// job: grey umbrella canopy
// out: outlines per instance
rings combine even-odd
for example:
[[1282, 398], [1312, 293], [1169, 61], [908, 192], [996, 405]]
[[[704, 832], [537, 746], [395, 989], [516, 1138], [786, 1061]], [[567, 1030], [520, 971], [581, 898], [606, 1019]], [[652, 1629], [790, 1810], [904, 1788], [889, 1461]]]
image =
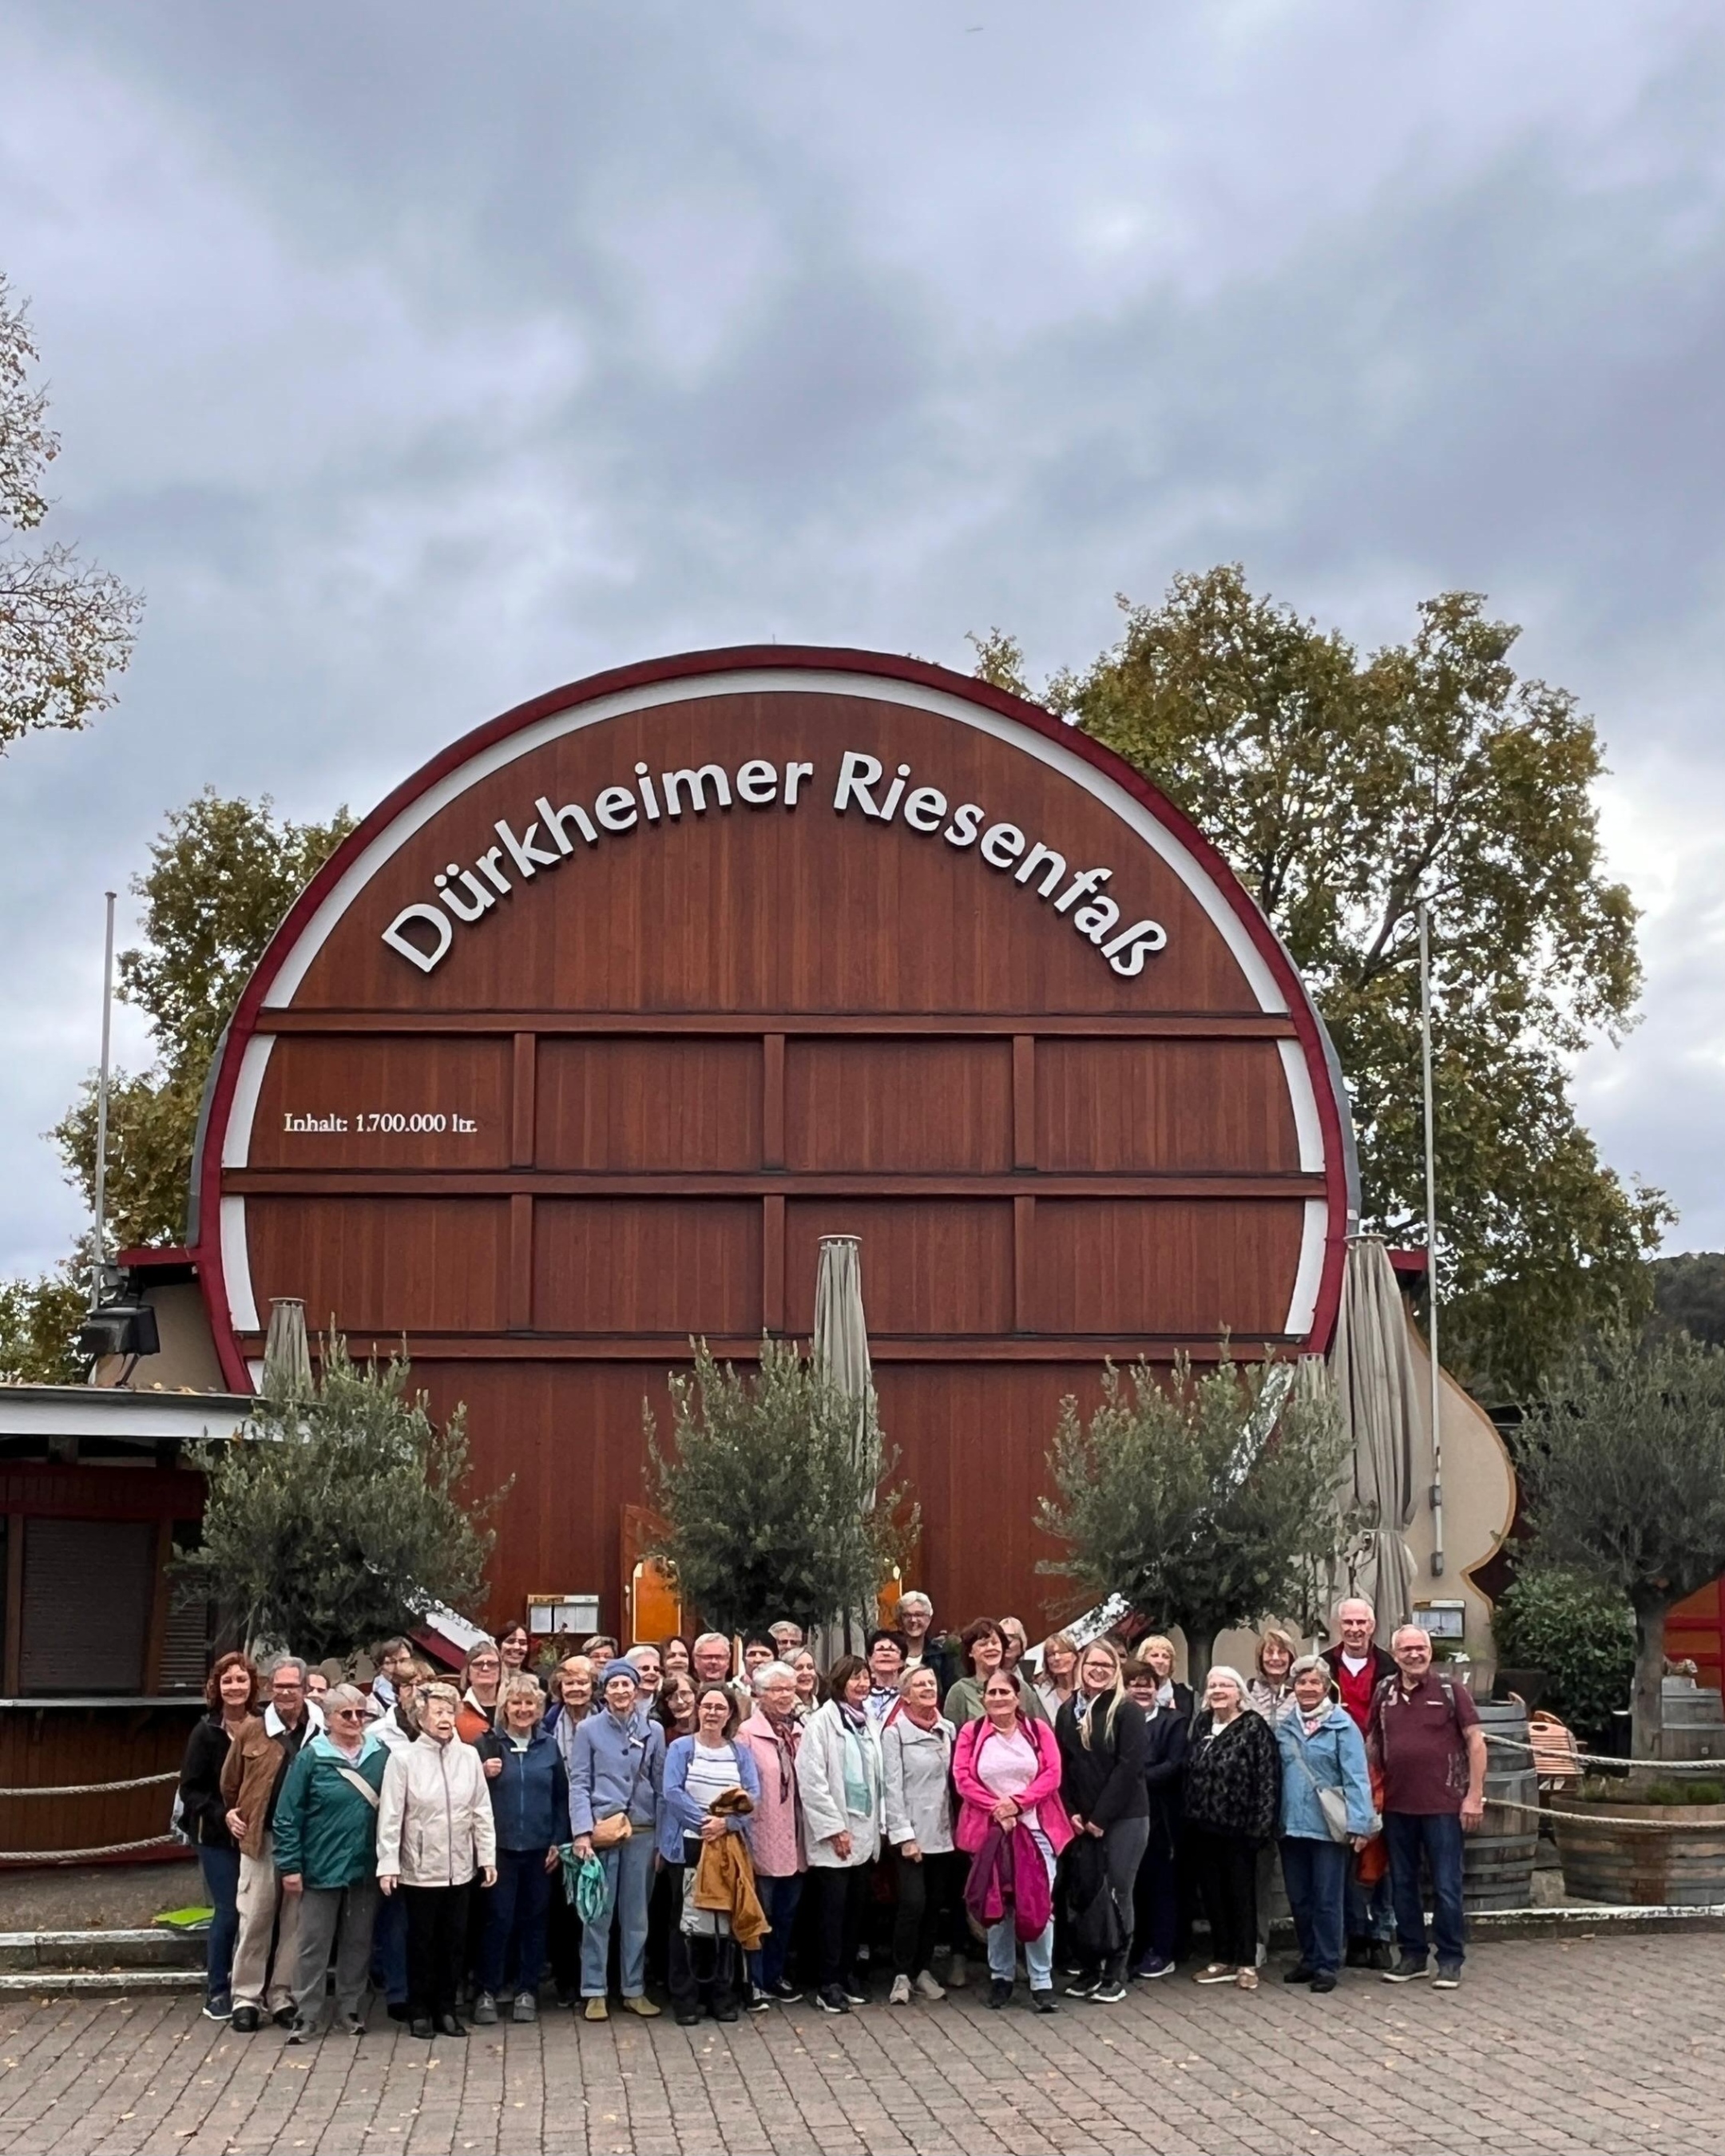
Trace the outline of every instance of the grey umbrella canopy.
[[[880, 1441], [862, 1293], [860, 1242], [856, 1236], [836, 1235], [821, 1239], [819, 1249], [812, 1351], [817, 1367], [840, 1393], [856, 1404], [852, 1443], [867, 1473], [871, 1494], [880, 1470]], [[861, 1652], [867, 1633], [875, 1620], [870, 1610], [860, 1610], [841, 1623], [824, 1629], [817, 1650], [827, 1662], [845, 1652]]]
[[1349, 1240], [1340, 1305], [1330, 1358], [1330, 1377], [1339, 1412], [1352, 1440], [1353, 1494], [1363, 1517], [1363, 1537], [1349, 1564], [1353, 1586], [1373, 1602], [1380, 1633], [1410, 1620], [1414, 1562], [1405, 1538], [1417, 1502], [1416, 1462], [1425, 1456], [1424, 1416], [1399, 1289], [1382, 1237], [1363, 1235]]
[[272, 1300], [264, 1351], [262, 1390], [265, 1397], [276, 1400], [309, 1399], [313, 1391], [311, 1356], [303, 1302], [291, 1297]]
[[819, 1242], [812, 1348], [816, 1363], [839, 1393], [857, 1404], [855, 1443], [858, 1458], [878, 1476], [880, 1456], [880, 1439], [862, 1293], [860, 1239], [848, 1235], [824, 1237]]

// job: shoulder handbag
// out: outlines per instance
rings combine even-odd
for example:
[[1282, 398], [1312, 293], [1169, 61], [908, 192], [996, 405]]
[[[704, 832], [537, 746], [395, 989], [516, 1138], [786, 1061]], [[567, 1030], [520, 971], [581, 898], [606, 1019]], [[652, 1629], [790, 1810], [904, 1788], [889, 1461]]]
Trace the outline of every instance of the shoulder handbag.
[[[1344, 1844], [1352, 1839], [1348, 1822], [1346, 1792], [1340, 1787], [1319, 1784], [1309, 1764], [1303, 1738], [1296, 1738], [1296, 1756], [1317, 1799], [1330, 1840]], [[1375, 1820], [1370, 1830], [1374, 1833], [1381, 1830]]]
[[628, 1800], [624, 1807], [596, 1820], [589, 1838], [594, 1850], [607, 1850], [631, 1838], [634, 1830], [631, 1815], [646, 1756], [646, 1740], [643, 1739]]

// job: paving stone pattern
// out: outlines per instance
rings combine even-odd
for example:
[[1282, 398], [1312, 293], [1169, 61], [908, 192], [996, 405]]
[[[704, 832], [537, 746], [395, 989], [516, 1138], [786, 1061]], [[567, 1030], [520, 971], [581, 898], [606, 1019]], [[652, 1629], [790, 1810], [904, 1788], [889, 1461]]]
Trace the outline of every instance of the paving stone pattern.
[[376, 2034], [289, 2048], [273, 2029], [245, 2037], [202, 2020], [190, 1999], [8, 2000], [0, 2009], [0, 2154], [250, 2156], [265, 2152], [546, 2152], [570, 2156], [1019, 2156], [1019, 2152], [1351, 2152], [1367, 2156], [1597, 2150], [1622, 2156], [1725, 2151], [1725, 2049], [1718, 2013], [1725, 1936], [1499, 1942], [1477, 1949], [1455, 1994], [1352, 1976], [1327, 2000], [1281, 1985], [1273, 1967], [1256, 1996], [1177, 1979], [1137, 1987], [1122, 2007], [1065, 2006], [1057, 2020], [985, 2010], [974, 1989], [935, 2007], [869, 2008], [839, 2020], [798, 2007], [729, 2025], [580, 2022], [552, 2009], [535, 2027], [502, 2025], [458, 2041], [415, 2042], [380, 2017]]

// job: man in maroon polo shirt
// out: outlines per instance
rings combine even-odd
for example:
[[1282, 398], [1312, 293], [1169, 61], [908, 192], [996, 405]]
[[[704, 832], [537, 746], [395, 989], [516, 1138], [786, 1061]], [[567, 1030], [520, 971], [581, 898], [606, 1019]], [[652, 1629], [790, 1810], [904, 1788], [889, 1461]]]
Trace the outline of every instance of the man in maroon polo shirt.
[[[1376, 1617], [1373, 1604], [1363, 1597], [1350, 1597], [1337, 1604], [1334, 1621], [1338, 1643], [1324, 1652], [1323, 1658], [1332, 1671], [1340, 1702], [1364, 1737], [1373, 1698], [1381, 1680], [1396, 1674], [1393, 1656], [1374, 1643]], [[1352, 1857], [1345, 1892], [1346, 1966], [1389, 1969], [1392, 1965], [1390, 1943], [1394, 1930], [1388, 1869], [1368, 1886], [1358, 1878], [1359, 1857]]]
[[1398, 1673], [1381, 1682], [1373, 1701], [1366, 1733], [1368, 1752], [1384, 1777], [1384, 1814], [1399, 1958], [1384, 1979], [1399, 1984], [1427, 1975], [1428, 1943], [1420, 1888], [1421, 1855], [1431, 1873], [1437, 1989], [1457, 1986], [1464, 1958], [1463, 1835], [1481, 1824], [1487, 1748], [1476, 1708], [1466, 1686], [1433, 1670], [1430, 1636], [1419, 1626], [1398, 1628], [1390, 1644]]

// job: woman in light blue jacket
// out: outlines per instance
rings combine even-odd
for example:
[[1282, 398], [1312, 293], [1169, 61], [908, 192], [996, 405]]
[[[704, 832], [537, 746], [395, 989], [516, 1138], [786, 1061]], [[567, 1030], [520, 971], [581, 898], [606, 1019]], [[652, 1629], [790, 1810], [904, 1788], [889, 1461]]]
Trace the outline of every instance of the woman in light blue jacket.
[[[673, 1739], [665, 1753], [658, 1833], [658, 1856], [673, 1873], [668, 1982], [677, 2022], [685, 2026], [699, 2023], [703, 1999], [716, 2021], [737, 2021], [742, 1969], [728, 1920], [716, 1912], [696, 1912], [685, 1902], [706, 1841], [730, 1834], [746, 1835], [749, 1818], [743, 1814], [715, 1815], [714, 1799], [741, 1787], [755, 1807], [761, 1799], [758, 1768], [750, 1748], [737, 1741], [737, 1706], [727, 1685], [717, 1682], [698, 1684], [696, 1732]], [[693, 1933], [683, 1928], [685, 1913], [700, 1927]]]
[[1296, 1661], [1291, 1668], [1294, 1707], [1275, 1727], [1282, 1763], [1281, 1835], [1281, 1861], [1301, 1953], [1284, 1981], [1309, 1983], [1314, 1993], [1334, 1990], [1343, 1949], [1345, 1894], [1352, 1857], [1379, 1828], [1373, 1804], [1363, 1740], [1352, 1718], [1333, 1697], [1332, 1674], [1320, 1656], [1308, 1656]]

